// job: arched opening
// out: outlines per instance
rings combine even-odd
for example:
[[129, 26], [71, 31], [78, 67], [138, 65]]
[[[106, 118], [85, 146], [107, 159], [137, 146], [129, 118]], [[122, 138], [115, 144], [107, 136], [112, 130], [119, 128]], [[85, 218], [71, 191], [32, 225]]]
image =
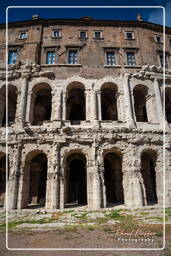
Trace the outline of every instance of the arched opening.
[[65, 190], [66, 199], [65, 197], [66, 206], [75, 205], [75, 206], [79, 205], [83, 205], [87, 204], [87, 182], [86, 163], [86, 159], [83, 154], [77, 153], [73, 153], [67, 158], [66, 163], [66, 173], [65, 177], [66, 181], [66, 192]]
[[156, 183], [156, 173], [155, 169], [156, 155], [154, 152], [143, 152], [141, 156], [141, 165], [142, 177], [143, 177], [146, 194], [146, 198], [147, 202], [148, 205], [155, 204], [157, 203], [158, 199], [157, 200]]
[[[8, 126], [10, 126], [15, 120], [16, 109], [17, 103], [17, 89], [16, 87], [12, 85], [8, 85]], [[6, 88], [7, 87], [3, 86], [0, 91], [0, 102], [1, 106], [0, 119], [1, 124], [4, 128], [6, 125]]]
[[115, 84], [111, 83], [104, 83], [101, 89], [101, 104], [102, 116], [102, 120], [111, 120], [115, 121], [118, 120], [117, 102], [117, 86]]
[[168, 123], [171, 123], [171, 88], [166, 88], [165, 95], [165, 110], [166, 116]]
[[31, 152], [26, 159], [26, 161], [24, 171], [23, 187], [22, 204], [22, 208], [37, 206], [35, 207], [45, 206], [46, 196], [46, 191], [47, 171], [47, 158], [45, 154], [41, 152]]
[[34, 102], [33, 115], [33, 119], [32, 124], [35, 125], [42, 125], [44, 121], [47, 121], [51, 119], [52, 100], [51, 89], [49, 85], [45, 84], [38, 84], [40, 85], [36, 85], [33, 91], [34, 91]]
[[105, 168], [104, 177], [106, 193], [106, 202], [109, 207], [112, 204], [124, 204], [124, 195], [122, 182], [123, 178], [122, 169], [122, 159], [120, 155], [116, 153], [112, 152], [108, 153], [104, 156], [104, 170]]
[[136, 120], [138, 122], [148, 122], [147, 113], [146, 102], [146, 98], [148, 91], [146, 87], [142, 85], [139, 85], [135, 86], [135, 87], [133, 91], [134, 99], [134, 105]]
[[86, 115], [85, 98], [85, 91], [84, 87], [81, 83], [75, 82], [71, 84], [70, 84], [67, 90], [66, 110], [66, 119], [71, 121], [73, 124], [76, 123], [81, 120], [85, 120], [86, 119]]
[[0, 207], [3, 207], [4, 205], [5, 196], [6, 184], [6, 155], [4, 153], [0, 153]]

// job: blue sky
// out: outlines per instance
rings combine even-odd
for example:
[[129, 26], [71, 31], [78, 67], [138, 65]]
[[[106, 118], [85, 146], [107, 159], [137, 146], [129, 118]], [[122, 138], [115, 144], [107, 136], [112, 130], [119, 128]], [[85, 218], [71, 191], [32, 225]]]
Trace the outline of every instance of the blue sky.
[[[21, 8], [23, 9], [15, 8], [9, 8], [9, 21], [26, 20], [31, 19], [32, 14], [38, 14], [42, 18], [79, 18], [83, 16], [90, 16], [97, 19], [135, 20], [137, 13], [141, 13], [144, 21], [147, 21], [160, 24], [163, 24], [163, 10], [160, 8], [140, 8], [122, 9], [104, 8], [98, 9], [100, 8], [91, 9], [93, 8], [78, 8], [80, 9], [72, 8], [59, 9], [49, 8]], [[37, 6], [42, 6], [40, 5], [49, 6], [84, 6], [116, 6], [121, 5], [132, 6], [136, 5], [141, 6], [161, 6], [165, 7], [166, 13], [166, 25], [171, 27], [171, 0], [86, 0], [77, 0], [73, 1], [69, 0], [50, 0], [46, 1], [40, 0], [32, 0], [28, 1], [20, 0], [1, 0], [0, 4], [1, 12], [0, 19], [0, 23], [5, 22], [5, 11], [8, 6]]]

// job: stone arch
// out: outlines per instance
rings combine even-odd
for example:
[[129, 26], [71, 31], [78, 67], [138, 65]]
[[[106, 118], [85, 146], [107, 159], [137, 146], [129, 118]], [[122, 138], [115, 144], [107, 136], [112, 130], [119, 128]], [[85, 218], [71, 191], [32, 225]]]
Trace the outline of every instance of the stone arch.
[[42, 125], [44, 121], [47, 121], [51, 120], [52, 102], [52, 98], [51, 87], [49, 84], [45, 83], [41, 82], [43, 83], [35, 84], [32, 90], [31, 101], [30, 120], [33, 125]]
[[5, 195], [6, 185], [6, 154], [2, 152], [0, 152], [0, 207], [4, 206]]
[[118, 116], [117, 101], [117, 94], [118, 90], [117, 85], [111, 82], [105, 82], [101, 87], [101, 106], [102, 116], [102, 120], [111, 120], [115, 121], [118, 120]]
[[67, 120], [71, 120], [71, 122], [76, 123], [81, 120], [85, 120], [86, 118], [86, 105], [85, 92], [85, 88], [83, 84], [79, 82], [72, 82], [72, 83], [68, 85], [66, 93], [66, 118]]
[[134, 100], [134, 106], [136, 121], [139, 122], [148, 122], [147, 109], [146, 103], [146, 99], [148, 94], [148, 89], [145, 85], [139, 84], [140, 85], [136, 85], [133, 90]]
[[155, 204], [158, 202], [156, 186], [156, 170], [155, 170], [157, 158], [157, 154], [155, 150], [149, 149], [145, 149], [147, 150], [143, 150], [141, 154], [141, 170], [142, 176], [144, 183], [146, 195], [146, 201], [148, 205]]
[[104, 164], [104, 181], [106, 198], [106, 202], [107, 206], [109, 206], [115, 204], [124, 204], [124, 198], [123, 181], [122, 162], [122, 154], [117, 150], [112, 150], [112, 149], [106, 151], [103, 156]]
[[72, 151], [67, 154], [64, 159], [64, 164], [65, 168], [64, 175], [64, 188], [65, 186], [64, 197], [65, 207], [83, 205], [87, 204], [87, 169], [86, 171], [87, 162], [85, 154], [80, 151], [81, 150], [75, 150], [77, 151]]
[[46, 154], [41, 150], [36, 150], [29, 152], [26, 156], [22, 175], [22, 189], [21, 194], [22, 192], [21, 199], [21, 208], [25, 208], [29, 206], [45, 206], [46, 200], [47, 181], [48, 165], [48, 159]]
[[165, 112], [168, 123], [171, 123], [171, 88], [169, 88], [167, 87], [165, 91]]
[[[7, 102], [8, 106], [8, 120], [7, 122], [9, 127], [15, 120], [16, 111], [17, 103], [17, 94], [18, 92], [16, 86], [9, 84], [7, 88], [8, 92], [8, 98]], [[1, 87], [0, 92], [0, 103], [1, 107], [0, 114], [0, 125], [5, 127], [6, 125], [6, 87], [5, 85]]]

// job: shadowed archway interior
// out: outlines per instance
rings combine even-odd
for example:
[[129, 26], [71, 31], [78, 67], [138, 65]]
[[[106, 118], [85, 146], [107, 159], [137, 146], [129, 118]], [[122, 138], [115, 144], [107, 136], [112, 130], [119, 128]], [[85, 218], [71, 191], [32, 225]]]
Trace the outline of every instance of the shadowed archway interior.
[[146, 197], [147, 203], [148, 205], [157, 203], [158, 202], [156, 188], [156, 176], [155, 165], [155, 161], [156, 155], [155, 157], [154, 153], [152, 157], [151, 154], [147, 152], [143, 152], [141, 158], [141, 169], [144, 182], [145, 189], [146, 193]]
[[0, 207], [4, 206], [5, 195], [6, 185], [6, 156], [7, 155], [4, 154], [0, 155]]
[[67, 168], [66, 173], [66, 204], [71, 205], [69, 204], [82, 205], [87, 204], [87, 183], [86, 164], [86, 160], [84, 156], [84, 155], [78, 153], [74, 153], [67, 158], [67, 165], [66, 163]]
[[141, 85], [137, 85], [137, 87], [136, 85], [133, 91], [134, 99], [134, 104], [136, 120], [138, 122], [148, 122], [147, 113], [146, 102], [147, 88], [145, 86]]
[[121, 157], [117, 154], [113, 152], [109, 153], [107, 153], [104, 157], [104, 168], [105, 170], [104, 175], [106, 194], [106, 200], [107, 204], [123, 204], [124, 202], [124, 196], [122, 182], [123, 177], [122, 172], [122, 161]]

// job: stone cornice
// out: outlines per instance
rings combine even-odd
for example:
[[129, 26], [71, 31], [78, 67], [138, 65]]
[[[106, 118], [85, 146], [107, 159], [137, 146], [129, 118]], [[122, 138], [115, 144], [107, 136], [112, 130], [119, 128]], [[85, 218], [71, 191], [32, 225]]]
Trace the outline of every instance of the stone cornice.
[[[158, 24], [148, 22], [144, 21], [134, 21], [114, 20], [105, 20], [87, 19], [39, 19], [35, 20], [27, 20], [21, 21], [11, 22], [8, 24], [9, 28], [18, 27], [23, 27], [39, 25], [44, 26], [55, 25], [59, 25], [78, 26], [93, 26], [112, 27], [136, 27], [143, 28], [151, 30], [158, 32], [163, 32], [163, 26]], [[166, 33], [171, 34], [171, 28], [169, 27], [165, 27], [166, 29]], [[0, 29], [4, 29], [6, 25], [5, 23], [1, 24], [0, 25]]]

